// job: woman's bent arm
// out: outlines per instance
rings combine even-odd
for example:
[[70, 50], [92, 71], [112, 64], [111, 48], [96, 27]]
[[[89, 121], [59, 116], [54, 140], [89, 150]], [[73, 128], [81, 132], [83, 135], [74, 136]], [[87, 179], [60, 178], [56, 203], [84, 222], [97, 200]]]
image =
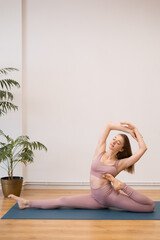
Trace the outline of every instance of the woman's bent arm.
[[139, 150], [131, 156], [127, 158], [123, 159], [121, 159], [121, 160], [118, 167], [118, 173], [125, 169], [134, 164], [140, 159], [147, 149], [147, 147], [143, 139], [143, 137], [140, 133], [136, 127], [134, 127], [134, 130], [133, 130], [136, 136], [136, 140], [137, 140], [139, 146]]
[[102, 131], [99, 138], [99, 141], [98, 141], [100, 145], [105, 143], [111, 130], [117, 130], [125, 132], [131, 134], [131, 129], [128, 128], [119, 124], [112, 122], [108, 122], [105, 127]]
[[142, 136], [138, 130], [139, 129], [135, 128], [134, 131], [136, 135], [138, 144], [140, 149], [146, 150], [147, 148], [147, 147], [144, 141]]
[[130, 129], [126, 128], [126, 127], [119, 124], [113, 122], [109, 122], [110, 129], [113, 130], [123, 131], [124, 132], [129, 133], [132, 131]]

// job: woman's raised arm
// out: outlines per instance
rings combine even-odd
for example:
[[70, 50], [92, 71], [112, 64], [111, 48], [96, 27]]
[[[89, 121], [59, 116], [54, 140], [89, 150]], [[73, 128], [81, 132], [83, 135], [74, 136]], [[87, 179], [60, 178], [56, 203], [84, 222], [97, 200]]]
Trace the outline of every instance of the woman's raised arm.
[[112, 130], [116, 130], [125, 132], [131, 134], [131, 129], [127, 128], [128, 127], [123, 126], [120, 124], [115, 123], [113, 122], [109, 122], [110, 128]]
[[98, 140], [98, 143], [94, 154], [93, 159], [102, 152], [106, 151], [106, 140], [109, 134], [111, 129], [110, 128], [110, 122], [108, 122], [102, 131]]
[[128, 125], [124, 127], [129, 130], [131, 134], [136, 140], [138, 143], [140, 149], [145, 150], [147, 149], [147, 147], [143, 139], [143, 137], [135, 126], [128, 122], [121, 122], [122, 125]]
[[118, 173], [127, 168], [133, 165], [134, 164], [140, 159], [147, 149], [147, 147], [143, 139], [143, 137], [135, 126], [130, 123], [126, 122], [121, 122], [121, 124], [129, 125], [125, 127], [129, 129], [130, 129], [131, 133], [132, 131], [132, 136], [135, 138], [138, 143], [139, 147], [139, 150], [131, 156], [127, 158], [121, 159], [118, 166]]

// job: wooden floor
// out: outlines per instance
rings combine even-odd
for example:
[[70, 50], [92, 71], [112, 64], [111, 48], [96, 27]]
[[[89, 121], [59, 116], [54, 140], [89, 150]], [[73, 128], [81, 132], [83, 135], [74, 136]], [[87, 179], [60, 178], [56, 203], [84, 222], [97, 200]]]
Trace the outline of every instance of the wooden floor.
[[[29, 240], [31, 239], [36, 240], [48, 240], [52, 239], [57, 240], [63, 239], [74, 240], [82, 239], [89, 240], [103, 240], [101, 239], [117, 240], [121, 239], [122, 240], [160, 240], [160, 220], [27, 220], [14, 220], [0, 219], [0, 240], [10, 240], [14, 239]], [[80, 194], [86, 194], [90, 193], [90, 190], [58, 190], [54, 189], [52, 190], [38, 189], [36, 190], [23, 190], [21, 196], [27, 199], [36, 199], [57, 198], [62, 196], [66, 196]], [[15, 204], [15, 200], [4, 198], [0, 190], [0, 218]], [[136, 190], [141, 192], [155, 201], [160, 201], [160, 190]]]

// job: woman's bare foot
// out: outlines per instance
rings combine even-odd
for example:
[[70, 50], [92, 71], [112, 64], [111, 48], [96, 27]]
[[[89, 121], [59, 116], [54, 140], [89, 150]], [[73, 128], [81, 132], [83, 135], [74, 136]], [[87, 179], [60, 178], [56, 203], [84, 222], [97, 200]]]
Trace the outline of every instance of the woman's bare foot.
[[8, 197], [13, 199], [17, 201], [20, 209], [23, 209], [29, 207], [29, 201], [22, 198], [16, 196], [12, 194], [8, 195]]
[[115, 178], [110, 174], [106, 174], [102, 176], [107, 179], [113, 183], [113, 186], [116, 191], [121, 190], [123, 188], [124, 184], [124, 183]]

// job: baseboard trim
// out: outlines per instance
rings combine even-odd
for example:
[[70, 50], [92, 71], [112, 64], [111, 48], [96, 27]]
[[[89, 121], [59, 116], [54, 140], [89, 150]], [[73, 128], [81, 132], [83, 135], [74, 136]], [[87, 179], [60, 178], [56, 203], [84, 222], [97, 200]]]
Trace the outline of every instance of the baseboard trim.
[[[90, 183], [88, 182], [23, 182], [22, 190], [27, 189], [90, 189]], [[160, 190], [160, 182], [124, 182], [128, 185], [136, 189], [143, 189]], [[1, 183], [0, 185], [0, 189], [2, 189], [1, 187]]]
[[[24, 182], [23, 185], [23, 189], [90, 189], [90, 183], [88, 182]], [[160, 190], [160, 182], [126, 182], [126, 184], [136, 189], [147, 189]]]

